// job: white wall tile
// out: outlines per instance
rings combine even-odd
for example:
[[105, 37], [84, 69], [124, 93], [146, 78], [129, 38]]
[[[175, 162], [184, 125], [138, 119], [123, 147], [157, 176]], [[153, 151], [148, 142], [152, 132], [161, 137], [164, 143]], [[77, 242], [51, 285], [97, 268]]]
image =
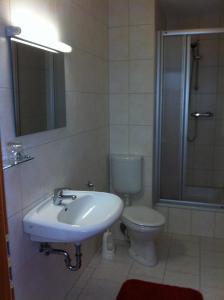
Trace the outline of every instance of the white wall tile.
[[127, 154], [128, 152], [128, 126], [114, 125], [113, 124], [110, 128], [110, 151], [111, 153], [122, 154]]
[[213, 237], [214, 235], [215, 215], [213, 212], [194, 210], [196, 211], [192, 211], [192, 234], [195, 235]]
[[1, 129], [0, 128], [1, 134], [1, 141], [3, 153], [3, 158], [6, 159], [7, 157], [7, 149], [6, 144], [10, 141], [14, 140], [15, 136], [15, 125], [13, 115], [13, 106], [12, 93], [10, 89], [2, 88], [0, 90], [1, 103], [0, 107], [0, 111]]
[[24, 264], [35, 254], [36, 254], [38, 247], [38, 243], [33, 243], [28, 235], [24, 233], [23, 228], [22, 218], [23, 218], [22, 212], [20, 211], [14, 215], [8, 220], [9, 230], [10, 254], [11, 252], [12, 266], [13, 272], [18, 272], [20, 268], [24, 267]]
[[205, 27], [203, 28], [214, 27], [219, 27], [220, 25], [220, 18], [216, 15], [218, 14], [210, 14], [208, 15], [204, 14], [199, 17], [200, 28], [201, 26], [201, 28]]
[[118, 62], [110, 62], [110, 92], [113, 93], [127, 93], [128, 91], [128, 62], [126, 61], [122, 61]]
[[131, 0], [129, 1], [130, 19], [130, 23], [131, 25], [148, 24], [154, 24], [154, 19], [155, 11], [154, 13], [155, 7], [154, 8], [155, 3], [154, 0]]
[[128, 94], [118, 95], [112, 94], [114, 95], [110, 95], [110, 120], [111, 124], [115, 124], [120, 125], [124, 124], [127, 125], [128, 123], [128, 105], [129, 107], [128, 100]]
[[143, 172], [144, 179], [143, 177], [144, 183], [143, 181], [144, 186], [153, 186], [153, 158], [150, 156], [144, 156], [144, 164], [143, 171], [144, 173]]
[[129, 1], [127, 0], [109, 0], [109, 25], [112, 26], [127, 26], [128, 24], [128, 11]]
[[153, 142], [153, 130], [152, 126], [131, 126], [133, 125], [129, 126], [129, 145], [130, 153], [139, 155], [152, 156]]
[[215, 237], [218, 238], [224, 238], [224, 213], [216, 213], [215, 216]]
[[164, 231], [166, 232], [168, 231], [169, 215], [169, 211], [168, 207], [158, 206], [156, 206], [156, 210], [162, 214], [165, 218], [166, 221], [165, 222]]
[[72, 2], [79, 5], [82, 8], [92, 16], [93, 16], [99, 20], [97, 21], [100, 21], [106, 24], [107, 24], [108, 12], [108, 1], [101, 0], [97, 0], [93, 2], [89, 0], [73, 0]]
[[129, 91], [132, 93], [153, 93], [154, 91], [154, 64], [153, 60], [132, 60], [134, 61], [130, 61], [130, 76]]
[[110, 28], [109, 31], [109, 56], [110, 60], [123, 60], [128, 59], [129, 55], [128, 42], [128, 27], [117, 27], [113, 28]]
[[129, 99], [129, 123], [133, 125], [153, 125], [154, 104], [154, 95], [152, 94], [130, 94]]
[[[110, 1], [110, 20], [109, 24], [110, 30], [110, 49], [111, 53], [110, 60], [110, 103], [111, 113], [110, 117], [111, 135], [110, 141], [111, 145], [110, 149], [111, 153], [126, 153], [143, 155], [149, 158], [144, 163], [144, 179], [142, 191], [133, 201], [142, 204], [152, 206], [152, 164], [149, 159], [152, 155], [152, 136], [154, 92], [154, 51], [155, 43], [154, 36], [155, 32], [154, 5], [154, 1], [135, 0], [127, 1]], [[127, 126], [114, 126], [114, 124], [123, 124]], [[126, 94], [125, 98], [121, 98], [120, 94]], [[128, 104], [126, 97], [129, 92]], [[123, 58], [127, 59], [124, 61], [119, 61]], [[121, 11], [123, 12], [121, 19]]]
[[4, 179], [5, 193], [5, 197], [7, 200], [6, 204], [7, 212], [7, 216], [10, 217], [16, 213], [23, 211], [22, 210], [22, 199], [21, 178], [21, 171], [20, 166], [16, 166], [18, 167], [10, 168], [4, 171]]
[[[0, 87], [3, 88], [10, 88], [11, 86], [11, 76], [9, 66], [10, 59], [8, 49], [8, 42], [6, 38], [2, 38], [1, 36], [0, 42], [1, 54], [0, 61], [1, 65], [2, 75], [0, 79]], [[6, 23], [4, 21], [2, 25], [1, 23], [1, 28], [0, 30], [5, 27]], [[5, 36], [5, 33], [4, 34]]]
[[169, 209], [169, 216], [168, 231], [173, 233], [188, 234], [188, 236], [191, 232], [191, 211], [188, 209], [170, 208]]
[[155, 41], [155, 37], [154, 26], [150, 25], [142, 25], [140, 26], [131, 26], [129, 31], [130, 39], [130, 59], [152, 59], [154, 55]]
[[152, 187], [150, 186], [143, 186], [141, 192], [137, 195], [132, 198], [132, 205], [139, 205], [146, 206], [150, 208], [154, 207], [153, 206], [152, 197]]

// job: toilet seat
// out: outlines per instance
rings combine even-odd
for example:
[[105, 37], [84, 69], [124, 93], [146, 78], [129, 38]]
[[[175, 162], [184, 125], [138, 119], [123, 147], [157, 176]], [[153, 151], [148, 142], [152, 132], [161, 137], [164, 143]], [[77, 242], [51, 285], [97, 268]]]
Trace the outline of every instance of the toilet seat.
[[145, 206], [129, 206], [131, 207], [126, 207], [123, 212], [123, 219], [127, 220], [128, 222], [136, 225], [142, 227], [159, 227], [164, 225], [165, 223], [165, 219], [163, 215], [153, 209], [151, 209]]

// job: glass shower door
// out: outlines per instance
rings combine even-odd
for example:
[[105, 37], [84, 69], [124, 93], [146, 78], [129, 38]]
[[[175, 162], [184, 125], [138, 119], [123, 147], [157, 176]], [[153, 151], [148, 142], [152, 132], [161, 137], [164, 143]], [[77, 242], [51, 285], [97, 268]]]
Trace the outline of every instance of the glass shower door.
[[184, 117], [185, 105], [184, 101], [186, 62], [187, 36], [163, 36], [162, 55], [162, 62], [163, 68], [162, 72], [161, 88], [162, 92], [161, 99], [161, 126], [160, 133], [161, 137], [160, 152], [160, 199], [166, 199], [179, 200], [182, 198], [183, 172], [182, 173], [183, 165], [183, 150], [184, 145], [183, 143]]
[[184, 167], [185, 179], [183, 186], [183, 195], [182, 199], [187, 201], [214, 204], [222, 204], [224, 197], [224, 164], [223, 155], [224, 151], [223, 134], [223, 118], [223, 102], [224, 98], [223, 87], [223, 59], [224, 55], [223, 48], [224, 43], [223, 34], [213, 34], [195, 35], [190, 36], [190, 50], [191, 58], [189, 62], [191, 71], [189, 80], [190, 82], [188, 108], [188, 128], [186, 146], [186, 162]]

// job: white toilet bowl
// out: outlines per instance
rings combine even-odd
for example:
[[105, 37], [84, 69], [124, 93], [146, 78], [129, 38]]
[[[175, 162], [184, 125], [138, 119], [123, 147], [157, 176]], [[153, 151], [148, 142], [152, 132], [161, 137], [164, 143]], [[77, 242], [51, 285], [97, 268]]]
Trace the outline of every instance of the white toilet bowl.
[[165, 218], [158, 212], [154, 210], [144, 206], [130, 206], [125, 208], [123, 213], [122, 220], [127, 227], [128, 233], [130, 239], [130, 243], [129, 254], [132, 258], [141, 263], [148, 266], [152, 266], [156, 264], [158, 260], [155, 245], [155, 239], [162, 230], [165, 223]]

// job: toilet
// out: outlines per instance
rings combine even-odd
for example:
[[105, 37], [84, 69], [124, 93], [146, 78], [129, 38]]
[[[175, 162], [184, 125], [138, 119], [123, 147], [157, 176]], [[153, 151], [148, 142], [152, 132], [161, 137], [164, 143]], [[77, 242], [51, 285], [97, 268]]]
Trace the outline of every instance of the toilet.
[[137, 200], [133, 200], [134, 204], [133, 206], [132, 203], [131, 198], [137, 198], [136, 195], [142, 190], [142, 172], [143, 159], [141, 156], [131, 155], [111, 155], [111, 177], [113, 190], [120, 195], [124, 202], [124, 206], [125, 206], [121, 220], [126, 226], [130, 242], [129, 255], [135, 260], [146, 266], [152, 266], [157, 264], [158, 260], [155, 245], [155, 239], [162, 230], [165, 223], [165, 218], [158, 212], [148, 207], [137, 205]]

